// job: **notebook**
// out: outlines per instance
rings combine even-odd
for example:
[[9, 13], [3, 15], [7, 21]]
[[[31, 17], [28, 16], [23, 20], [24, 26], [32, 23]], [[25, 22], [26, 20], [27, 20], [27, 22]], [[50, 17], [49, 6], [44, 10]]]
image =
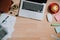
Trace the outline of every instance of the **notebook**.
[[60, 33], [60, 27], [56, 27], [55, 29], [56, 33]]
[[[6, 14], [8, 13], [3, 13], [2, 15], [1, 13], [0, 20], [0, 26], [1, 24], [4, 29], [5, 27], [5, 31], [6, 30], [8, 34], [3, 38], [3, 40], [9, 38], [11, 38], [12, 34], [14, 30], [14, 26], [16, 21], [16, 17]], [[6, 21], [3, 21], [4, 20]]]
[[30, 18], [39, 20], [43, 20], [44, 18], [44, 13], [47, 0], [21, 0], [20, 8], [19, 13], [18, 15], [22, 17]]
[[60, 13], [58, 14], [56, 14], [54, 15], [56, 20], [59, 21], [60, 21]]

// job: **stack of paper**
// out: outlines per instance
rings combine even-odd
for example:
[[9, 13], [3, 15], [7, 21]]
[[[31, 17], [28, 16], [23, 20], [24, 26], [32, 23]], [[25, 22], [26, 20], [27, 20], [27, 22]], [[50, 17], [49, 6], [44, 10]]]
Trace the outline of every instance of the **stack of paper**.
[[[6, 40], [7, 38], [11, 38], [12, 34], [14, 30], [14, 26], [16, 21], [16, 17], [9, 15], [5, 13], [6, 14], [1, 14], [0, 19], [0, 26], [1, 24], [3, 28], [4, 27], [6, 30], [8, 34], [1, 40]], [[5, 19], [4, 23], [1, 22]], [[8, 15], [9, 17], [6, 19], [6, 18]]]

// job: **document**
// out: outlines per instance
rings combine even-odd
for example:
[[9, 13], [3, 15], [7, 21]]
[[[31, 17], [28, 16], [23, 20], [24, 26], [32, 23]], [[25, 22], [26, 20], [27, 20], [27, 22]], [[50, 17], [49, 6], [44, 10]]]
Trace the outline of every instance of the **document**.
[[1, 24], [3, 28], [5, 28], [8, 34], [3, 38], [3, 40], [9, 38], [11, 38], [12, 34], [14, 31], [14, 26], [16, 21], [16, 17], [6, 14], [8, 13], [4, 13], [0, 15], [0, 26]]

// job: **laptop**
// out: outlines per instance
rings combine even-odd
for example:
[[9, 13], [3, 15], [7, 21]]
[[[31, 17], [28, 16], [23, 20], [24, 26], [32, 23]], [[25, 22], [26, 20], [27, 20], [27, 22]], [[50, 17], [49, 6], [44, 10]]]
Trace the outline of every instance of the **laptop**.
[[19, 16], [29, 18], [40, 20], [43, 20], [44, 18], [44, 13], [47, 0], [21, 0], [21, 2], [19, 12]]

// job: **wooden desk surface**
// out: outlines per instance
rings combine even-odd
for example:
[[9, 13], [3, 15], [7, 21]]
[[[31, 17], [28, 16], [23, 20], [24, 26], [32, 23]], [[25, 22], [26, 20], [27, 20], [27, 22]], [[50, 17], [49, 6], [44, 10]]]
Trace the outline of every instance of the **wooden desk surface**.
[[[30, 19], [18, 17], [17, 18], [15, 26], [15, 30], [11, 39], [8, 40], [56, 40], [50, 36], [52, 35], [50, 34], [53, 34], [59, 37], [60, 37], [59, 35], [60, 35], [60, 34], [57, 34], [55, 33], [54, 28], [55, 27], [49, 26], [52, 24], [48, 22], [47, 23], [46, 16], [47, 12], [48, 14], [47, 8], [50, 3], [55, 2], [59, 3], [58, 0], [48, 0], [47, 3], [45, 11], [45, 15], [44, 20], [40, 21]], [[17, 4], [19, 4], [19, 0], [12, 0]], [[60, 23], [60, 22], [56, 22], [54, 18], [53, 17], [53, 22], [52, 23]]]

